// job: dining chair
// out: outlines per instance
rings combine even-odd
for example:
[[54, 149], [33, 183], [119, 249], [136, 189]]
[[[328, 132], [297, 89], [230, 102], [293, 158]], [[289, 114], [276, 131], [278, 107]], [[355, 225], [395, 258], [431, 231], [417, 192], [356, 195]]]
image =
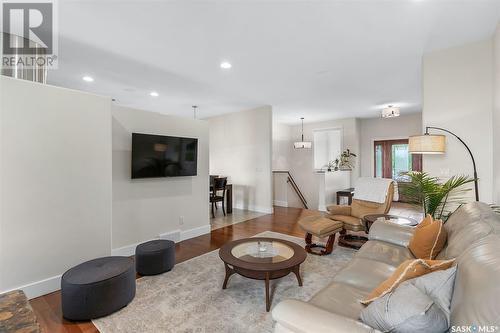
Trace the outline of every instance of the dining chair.
[[219, 178], [214, 178], [213, 181], [212, 190], [210, 194], [210, 202], [212, 205], [211, 210], [213, 219], [214, 217], [215, 219], [215, 213], [214, 208], [218, 207], [217, 206], [217, 202], [221, 202], [222, 204], [222, 208], [224, 216], [226, 216], [225, 207], [226, 186], [227, 182], [227, 177], [217, 177]]

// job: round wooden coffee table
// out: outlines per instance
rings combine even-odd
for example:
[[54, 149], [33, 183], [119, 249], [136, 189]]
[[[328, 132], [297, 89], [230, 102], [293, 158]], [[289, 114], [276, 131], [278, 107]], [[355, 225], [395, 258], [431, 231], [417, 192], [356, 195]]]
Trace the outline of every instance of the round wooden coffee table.
[[266, 304], [266, 311], [270, 311], [270, 304], [269, 281], [273, 279], [277, 279], [285, 276], [292, 272], [296, 275], [299, 286], [302, 286], [302, 281], [300, 275], [300, 266], [305, 260], [307, 256], [306, 252], [302, 247], [295, 243], [281, 239], [271, 238], [255, 237], [234, 241], [226, 244], [220, 248], [219, 255], [225, 266], [225, 277], [222, 288], [226, 289], [229, 277], [233, 274], [237, 273], [250, 279], [265, 280]]

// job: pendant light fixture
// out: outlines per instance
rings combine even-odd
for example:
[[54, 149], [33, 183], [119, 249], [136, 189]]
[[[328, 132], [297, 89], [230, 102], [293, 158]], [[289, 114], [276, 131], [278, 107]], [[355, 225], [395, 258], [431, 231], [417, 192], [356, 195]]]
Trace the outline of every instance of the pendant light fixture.
[[295, 142], [294, 144], [294, 148], [297, 149], [311, 149], [312, 145], [312, 142], [308, 141], [304, 141], [303, 126], [303, 122], [304, 118], [302, 116], [301, 119], [301, 141]]

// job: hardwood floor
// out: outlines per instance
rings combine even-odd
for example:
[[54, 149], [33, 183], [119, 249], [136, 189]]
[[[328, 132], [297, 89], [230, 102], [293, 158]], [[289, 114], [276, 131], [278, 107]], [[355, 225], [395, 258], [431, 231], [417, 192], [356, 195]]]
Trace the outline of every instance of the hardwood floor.
[[[286, 234], [302, 237], [304, 233], [298, 228], [297, 221], [301, 216], [313, 214], [316, 212], [295, 208], [289, 208], [275, 207], [274, 214], [266, 215], [247, 221], [214, 230], [209, 234], [204, 235], [184, 241], [180, 242], [176, 244], [176, 264], [219, 248], [228, 241], [252, 236], [265, 231], [274, 231]], [[36, 298], [30, 301], [44, 333], [94, 333], [99, 332], [91, 322], [71, 322], [66, 320], [62, 317], [60, 292], [59, 291]]]
[[[303, 237], [304, 233], [299, 228], [297, 222], [300, 217], [319, 213], [316, 211], [294, 208], [275, 207], [274, 214], [265, 215], [250, 220], [214, 230], [209, 234], [204, 235], [184, 241], [180, 242], [176, 244], [176, 264], [189, 259], [217, 249], [227, 242], [233, 240], [249, 237], [265, 231], [273, 231], [294, 236]], [[44, 333], [94, 333], [99, 332], [91, 322], [70, 322], [62, 318], [60, 291], [36, 298], [30, 301]], [[408, 215], [412, 213], [408, 207], [402, 207], [396, 204], [392, 207], [397, 210], [402, 215], [406, 210]], [[221, 275], [221, 284], [223, 278]]]

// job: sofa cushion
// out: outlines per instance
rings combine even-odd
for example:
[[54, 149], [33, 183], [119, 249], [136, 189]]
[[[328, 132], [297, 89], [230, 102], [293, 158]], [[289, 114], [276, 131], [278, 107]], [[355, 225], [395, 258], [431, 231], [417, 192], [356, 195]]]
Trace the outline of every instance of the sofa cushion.
[[416, 227], [408, 246], [411, 252], [416, 258], [430, 260], [435, 258], [443, 248], [446, 242], [447, 237], [447, 233], [441, 220], [434, 220], [431, 215], [427, 215], [420, 224]]
[[407, 260], [401, 264], [391, 276], [374, 289], [372, 291], [366, 298], [360, 302], [364, 304], [369, 304], [375, 300], [389, 293], [405, 281], [411, 279], [439, 270], [444, 270], [450, 268], [455, 262], [455, 260], [430, 260], [417, 259], [413, 260]]
[[409, 241], [413, 235], [414, 230], [415, 228], [409, 226], [405, 226], [383, 220], [376, 220], [370, 228], [368, 238], [371, 240], [383, 241], [384, 242], [407, 248]]
[[316, 294], [309, 302], [314, 305], [325, 310], [354, 319], [358, 319], [361, 311], [365, 307], [358, 301], [363, 298], [369, 293], [365, 290], [359, 289], [355, 287], [341, 283], [333, 282]]
[[[457, 272], [451, 306], [451, 326], [468, 326], [473, 324], [479, 326], [500, 326], [500, 237], [496, 234], [491, 234], [476, 242], [457, 258]], [[500, 219], [495, 222], [500, 223]]]
[[391, 265], [395, 267], [399, 266], [403, 261], [414, 258], [410, 251], [405, 247], [400, 246], [381, 241], [369, 240], [371, 241], [366, 242], [355, 255], [356, 258], [362, 258], [382, 262]]
[[382, 282], [392, 275], [396, 268], [396, 267], [382, 262], [361, 258], [353, 258], [346, 267], [339, 272], [334, 278], [334, 282], [344, 283], [365, 291], [370, 292]]
[[447, 331], [449, 327], [449, 310], [452, 293], [456, 267], [451, 268], [443, 271], [437, 271], [405, 282], [398, 286], [395, 290], [376, 300], [360, 312], [360, 319], [365, 323], [384, 332], [405, 333], [421, 332], [438, 333]]
[[454, 213], [449, 218], [444, 225], [447, 232], [448, 240], [446, 245], [442, 251], [438, 255], [437, 259], [448, 259], [455, 258], [462, 254], [472, 243], [485, 237], [493, 232], [497, 232], [500, 227], [500, 223], [498, 223], [498, 218], [488, 205], [479, 202], [475, 202], [462, 206]]

